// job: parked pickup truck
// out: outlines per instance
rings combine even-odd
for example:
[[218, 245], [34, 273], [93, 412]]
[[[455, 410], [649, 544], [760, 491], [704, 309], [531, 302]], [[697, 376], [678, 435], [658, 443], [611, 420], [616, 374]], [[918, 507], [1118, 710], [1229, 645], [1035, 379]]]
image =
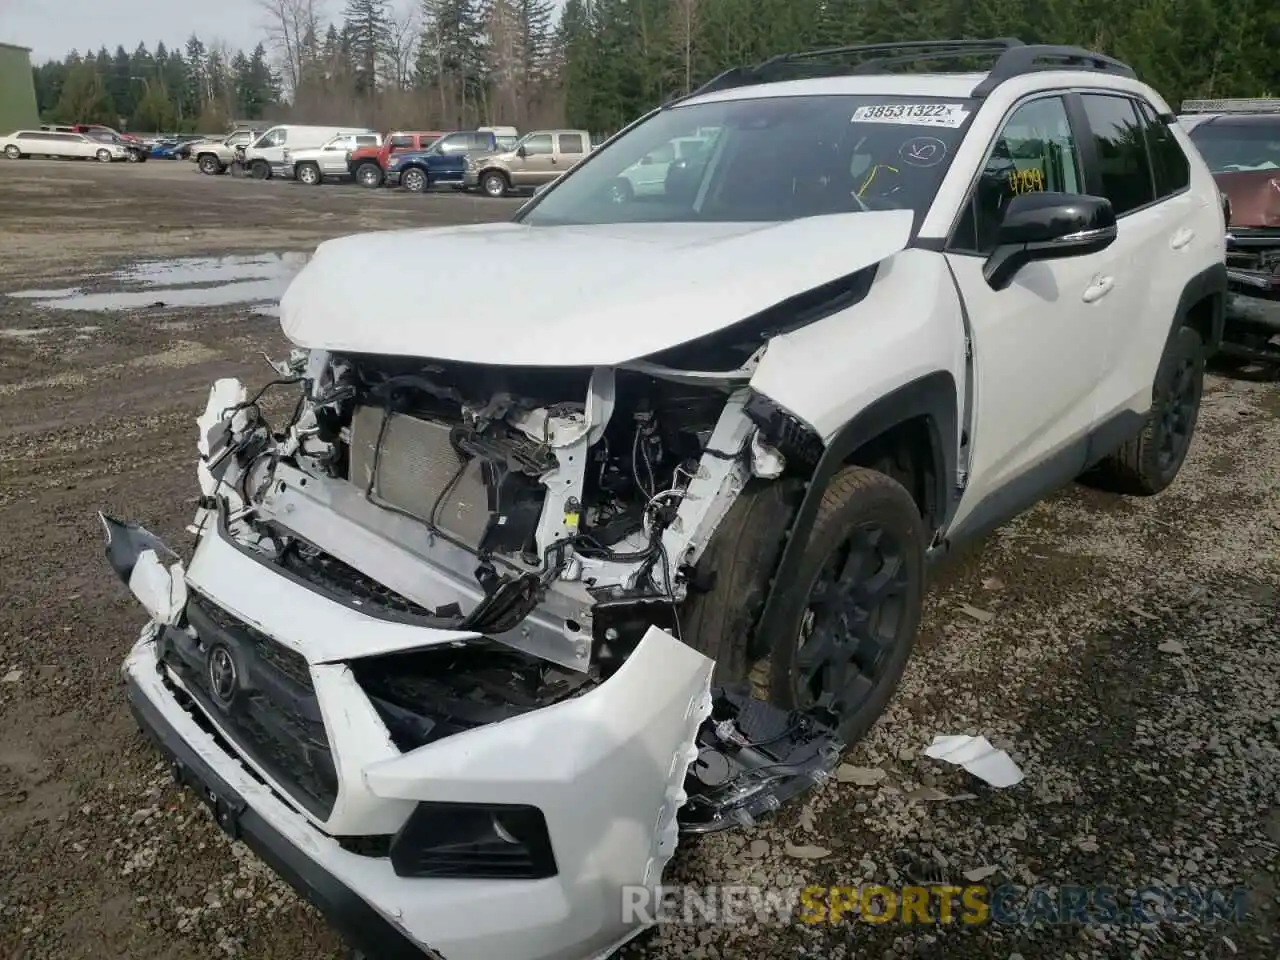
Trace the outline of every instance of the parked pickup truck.
[[514, 190], [533, 190], [551, 182], [582, 160], [591, 150], [591, 136], [586, 130], [543, 130], [532, 132], [523, 137], [507, 152], [468, 157], [463, 185], [468, 189], [480, 188], [489, 197], [501, 197]]
[[357, 149], [379, 149], [382, 145], [382, 136], [378, 134], [351, 134], [343, 133], [332, 138], [321, 146], [295, 151], [285, 150], [283, 175], [309, 185], [319, 185], [326, 179], [332, 180], [350, 177], [348, 158]]
[[192, 145], [189, 152], [190, 158], [196, 161], [200, 171], [208, 176], [222, 174], [237, 161], [236, 148], [243, 148], [256, 139], [262, 131], [246, 128], [234, 131], [223, 139], [202, 141]]
[[1280, 364], [1280, 242], [1280, 99], [1227, 99], [1184, 102], [1180, 119], [1211, 171], [1227, 205], [1227, 263], [1230, 288], [1222, 355], [1229, 360], [1268, 365]]
[[423, 151], [443, 135], [442, 131], [397, 131], [390, 133], [378, 147], [365, 146], [357, 148], [347, 155], [346, 161], [349, 174], [361, 185], [372, 188], [381, 187], [385, 180], [385, 172], [389, 158], [394, 154]]
[[391, 155], [385, 169], [386, 180], [390, 183], [398, 183], [413, 192], [424, 192], [434, 185], [449, 184], [462, 189], [466, 173], [466, 158], [470, 155], [486, 155], [496, 153], [498, 149], [496, 135], [490, 131], [453, 131], [439, 138], [425, 150]]

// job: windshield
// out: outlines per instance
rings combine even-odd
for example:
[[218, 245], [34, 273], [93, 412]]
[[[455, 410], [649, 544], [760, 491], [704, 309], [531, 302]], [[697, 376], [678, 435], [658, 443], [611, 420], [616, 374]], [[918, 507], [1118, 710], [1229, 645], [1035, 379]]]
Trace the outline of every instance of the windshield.
[[1213, 174], [1258, 170], [1280, 170], [1280, 118], [1272, 122], [1264, 121], [1246, 124], [1232, 122], [1223, 124], [1207, 123], [1194, 126], [1189, 136], [1200, 151]]
[[921, 219], [929, 207], [974, 109], [969, 101], [869, 95], [822, 95], [727, 101], [678, 106], [663, 110], [578, 165], [517, 219], [530, 225], [592, 224], [642, 222], [779, 222], [803, 217], [869, 210], [910, 209]]

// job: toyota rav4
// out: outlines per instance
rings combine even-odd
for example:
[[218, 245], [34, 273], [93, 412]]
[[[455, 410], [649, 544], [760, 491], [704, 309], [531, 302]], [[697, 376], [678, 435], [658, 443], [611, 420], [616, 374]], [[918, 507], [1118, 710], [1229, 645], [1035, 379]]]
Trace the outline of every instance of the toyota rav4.
[[[109, 560], [150, 616], [123, 669], [134, 714], [230, 832], [245, 839], [369, 954], [474, 960], [603, 957], [638, 931], [620, 909], [624, 886], [657, 885], [679, 836], [750, 822], [818, 781], [886, 708], [917, 637], [927, 565], [1078, 477], [1126, 495], [1157, 495], [1178, 475], [1196, 426], [1205, 356], [1220, 338], [1225, 282], [1223, 210], [1212, 177], [1161, 98], [1121, 63], [1090, 51], [998, 41], [879, 45], [783, 57], [729, 73], [636, 121], [502, 223], [363, 235], [324, 243], [281, 298], [282, 329], [298, 348], [262, 390], [219, 380], [198, 423], [200, 499], [194, 552], [185, 562], [139, 525], [105, 517]], [[650, 191], [619, 189], [642, 158], [693, 137]], [[267, 422], [259, 400], [270, 386], [299, 392], [288, 421]], [[423, 262], [450, 283], [432, 288], [437, 324], [417, 313]], [[988, 72], [902, 72], [958, 59], [991, 64]]]

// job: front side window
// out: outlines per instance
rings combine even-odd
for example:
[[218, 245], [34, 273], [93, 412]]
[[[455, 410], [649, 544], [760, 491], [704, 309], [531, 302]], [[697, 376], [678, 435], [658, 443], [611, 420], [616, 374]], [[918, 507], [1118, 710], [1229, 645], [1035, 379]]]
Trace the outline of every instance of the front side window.
[[553, 153], [552, 144], [552, 138], [550, 134], [540, 134], [528, 137], [524, 140], [522, 145], [527, 156], [549, 155]]
[[1055, 96], [1033, 100], [1016, 107], [993, 143], [989, 156], [966, 204], [952, 242], [953, 249], [987, 254], [994, 249], [1006, 208], [1013, 198], [1025, 193], [1042, 192], [1081, 193], [1083, 183], [1079, 154], [1062, 97]]
[[1215, 174], [1247, 171], [1280, 169], [1280, 116], [1272, 119], [1259, 118], [1243, 122], [1232, 119], [1198, 124], [1190, 131], [1190, 137], [1205, 160], [1211, 172]]
[[1104, 195], [1111, 202], [1117, 216], [1154, 202], [1156, 195], [1143, 128], [1137, 115], [1135, 102], [1127, 97], [1084, 93], [1081, 98], [1093, 135]]
[[276, 128], [269, 131], [257, 142], [256, 147], [260, 149], [282, 146], [287, 142], [287, 131], [283, 128]]
[[[663, 109], [576, 166], [520, 215], [519, 221], [534, 225], [634, 222], [780, 222], [806, 217], [874, 210], [912, 210], [919, 222], [930, 205], [977, 106], [968, 100], [861, 95], [777, 96], [773, 97], [686, 104]], [[634, 189], [634, 172], [660, 161], [668, 164], [661, 180], [641, 190]], [[675, 144], [693, 139], [703, 146], [686, 152]]]
[[411, 149], [414, 145], [414, 139], [409, 136], [393, 136], [390, 141], [391, 149]]

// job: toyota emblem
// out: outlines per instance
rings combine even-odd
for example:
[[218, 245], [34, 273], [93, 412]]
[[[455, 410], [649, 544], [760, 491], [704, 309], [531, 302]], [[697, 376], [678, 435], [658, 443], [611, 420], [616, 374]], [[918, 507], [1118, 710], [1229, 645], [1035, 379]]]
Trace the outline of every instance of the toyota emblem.
[[229, 650], [224, 646], [216, 646], [211, 651], [208, 658], [208, 669], [210, 689], [215, 698], [224, 705], [229, 705], [234, 697], [239, 684], [236, 663]]

